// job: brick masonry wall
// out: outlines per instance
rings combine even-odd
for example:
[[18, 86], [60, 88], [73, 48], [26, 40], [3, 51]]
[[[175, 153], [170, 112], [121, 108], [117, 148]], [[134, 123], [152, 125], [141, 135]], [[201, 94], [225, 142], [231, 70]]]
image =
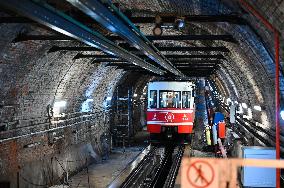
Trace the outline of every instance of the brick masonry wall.
[[[112, 67], [107, 67], [103, 64], [90, 64], [91, 59], [72, 60], [77, 52], [60, 52], [48, 53], [49, 48], [55, 44], [60, 46], [81, 45], [77, 42], [68, 42], [30, 41], [14, 43], [12, 41], [21, 31], [30, 34], [48, 33], [47, 31], [35, 26], [20, 24], [9, 24], [0, 26], [0, 76], [1, 80], [0, 103], [0, 126], [6, 130], [0, 132], [0, 138], [5, 140], [0, 141], [0, 181], [10, 181], [12, 187], [16, 187], [17, 181], [17, 171], [21, 187], [36, 187], [36, 185], [51, 185], [58, 182], [69, 173], [73, 173], [83, 168], [87, 163], [100, 161], [100, 155], [104, 152], [101, 146], [102, 136], [108, 133], [108, 114], [104, 113], [103, 102], [106, 96], [111, 96], [117, 83], [123, 76], [125, 72], [116, 70]], [[50, 123], [47, 114], [47, 106], [61, 100], [67, 101], [67, 105], [65, 110], [66, 116], [59, 121], [54, 120]], [[94, 99], [93, 111], [85, 113], [81, 112], [82, 103], [89, 98]], [[18, 138], [10, 139], [18, 136]]]

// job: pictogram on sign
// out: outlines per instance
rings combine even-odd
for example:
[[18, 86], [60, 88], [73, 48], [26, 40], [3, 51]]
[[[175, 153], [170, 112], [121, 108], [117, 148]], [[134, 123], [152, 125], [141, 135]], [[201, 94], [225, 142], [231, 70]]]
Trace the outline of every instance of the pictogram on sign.
[[187, 171], [187, 179], [190, 184], [195, 188], [204, 188], [209, 187], [212, 183], [214, 179], [214, 170], [212, 166], [208, 162], [204, 161], [196, 161], [190, 165]]

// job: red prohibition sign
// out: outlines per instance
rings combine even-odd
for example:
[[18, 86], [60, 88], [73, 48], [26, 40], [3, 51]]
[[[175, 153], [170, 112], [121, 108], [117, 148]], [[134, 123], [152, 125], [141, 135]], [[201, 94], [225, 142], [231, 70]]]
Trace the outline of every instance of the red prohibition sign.
[[[213, 182], [214, 178], [214, 171], [212, 167], [208, 162], [204, 161], [195, 161], [195, 162], [191, 164], [187, 171], [187, 176], [188, 182], [192, 185], [197, 188], [205, 188], [211, 184]], [[196, 171], [197, 177], [194, 181], [193, 178], [194, 177], [191, 177], [189, 173], [191, 171]], [[197, 185], [196, 181], [199, 179], [200, 177], [201, 182], [204, 182], [204, 185]], [[208, 169], [209, 167], [209, 171], [204, 172], [204, 169], [202, 172], [202, 166], [207, 168]], [[204, 173], [209, 174], [210, 176], [209, 178], [204, 176]], [[198, 163], [198, 167], [197, 165]]]

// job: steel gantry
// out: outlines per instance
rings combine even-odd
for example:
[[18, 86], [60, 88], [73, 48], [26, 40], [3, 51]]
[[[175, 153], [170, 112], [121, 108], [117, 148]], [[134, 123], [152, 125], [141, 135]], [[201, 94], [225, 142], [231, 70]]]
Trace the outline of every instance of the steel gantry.
[[[98, 22], [102, 25], [107, 29], [112, 32], [123, 38], [137, 49], [142, 52], [151, 59], [163, 67], [170, 72], [178, 76], [184, 76], [177, 68], [172, 65], [170, 61], [165, 58], [159, 51], [159, 50], [154, 47], [150, 41], [147, 41], [146, 37], [139, 31], [135, 27], [125, 16], [123, 17], [122, 13], [118, 12], [116, 13], [122, 18], [120, 19], [112, 13], [109, 7], [113, 6], [111, 4], [107, 7], [99, 0], [66, 0]], [[114, 6], [112, 10], [115, 11]]]
[[88, 45], [101, 50], [108, 54], [114, 55], [132, 63], [162, 76], [166, 72], [148, 63], [135, 55], [120, 47], [116, 45], [112, 42], [100, 34], [92, 30], [85, 25], [84, 25], [70, 17], [55, 9], [49, 5], [38, 1], [37, 2], [28, 0], [11, 0], [9, 1], [1, 0], [0, 5], [1, 5], [9, 9], [13, 10], [38, 22], [49, 27], [50, 28], [63, 34], [81, 41]]
[[[145, 37], [150, 41], [167, 41], [165, 40], [174, 41], [222, 41], [234, 43], [238, 43], [233, 37], [232, 35], [202, 35], [185, 34], [181, 35], [163, 35], [159, 36], [151, 35], [146, 35]], [[51, 34], [45, 35], [40, 35], [38, 34], [36, 35], [21, 33], [12, 41], [15, 42], [21, 42], [31, 40], [62, 40], [60, 41], [77, 40], [70, 37], [63, 35], [54, 35], [56, 34], [49, 35]], [[112, 41], [122, 41], [125, 39], [123, 39], [119, 36], [113, 35], [109, 35], [111, 36], [104, 36], [108, 39]]]
[[[210, 59], [225, 59], [225, 58], [222, 54], [210, 55], [205, 54], [192, 55], [177, 54], [173, 55], [166, 55], [164, 56], [170, 59]], [[95, 58], [99, 59], [108, 58], [115, 58], [114, 56], [102, 54], [86, 54], [78, 53], [74, 58], [74, 59], [87, 58]], [[146, 57], [143, 55], [136, 55], [139, 57]]]
[[[229, 49], [223, 46], [211, 47], [198, 47], [180, 46], [174, 46], [172, 47], [158, 47], [159, 50], [162, 51], [181, 52], [179, 51], [186, 52], [230, 52]], [[101, 50], [95, 47], [89, 47], [83, 46], [85, 47], [69, 46], [62, 46], [64, 47], [56, 46], [52, 46], [49, 51], [50, 52], [55, 52], [64, 50], [69, 51], [101, 51]], [[135, 52], [137, 52], [137, 49], [133, 47], [125, 47], [128, 51]]]
[[[231, 14], [224, 14], [220, 15], [184, 15], [183, 17], [186, 22], [204, 23], [217, 22], [224, 22], [234, 24], [243, 25], [247, 25], [249, 24], [245, 19], [240, 16]], [[15, 16], [3, 16], [5, 17], [0, 17], [0, 23], [34, 23], [34, 21], [25, 17]], [[136, 17], [138, 16], [133, 17], [126, 12], [127, 16], [128, 14], [129, 20], [133, 23], [155, 23], [157, 18], [153, 17]], [[82, 15], [80, 11], [73, 11], [72, 14], [73, 14], [75, 19], [82, 20], [82, 23], [86, 24], [90, 23], [94, 24], [94, 20], [83, 14]], [[160, 15], [162, 23], [174, 23], [177, 17], [174, 15], [170, 16], [166, 16]]]

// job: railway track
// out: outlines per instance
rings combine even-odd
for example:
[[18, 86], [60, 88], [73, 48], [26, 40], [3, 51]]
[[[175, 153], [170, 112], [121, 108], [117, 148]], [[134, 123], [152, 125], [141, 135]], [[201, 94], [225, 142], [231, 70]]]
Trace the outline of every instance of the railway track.
[[172, 166], [171, 167], [166, 180], [163, 186], [165, 188], [170, 188], [174, 187], [176, 179], [180, 166], [182, 158], [184, 154], [185, 148], [185, 146], [179, 146], [182, 147], [178, 149], [177, 153], [173, 158]]
[[165, 187], [174, 187], [176, 178], [180, 165], [183, 154], [184, 154], [185, 146], [181, 145], [179, 146], [169, 145], [164, 146], [152, 146], [150, 150], [133, 170], [121, 185], [116, 187], [127, 188], [132, 187], [145, 188], [152, 187], [156, 188]]

